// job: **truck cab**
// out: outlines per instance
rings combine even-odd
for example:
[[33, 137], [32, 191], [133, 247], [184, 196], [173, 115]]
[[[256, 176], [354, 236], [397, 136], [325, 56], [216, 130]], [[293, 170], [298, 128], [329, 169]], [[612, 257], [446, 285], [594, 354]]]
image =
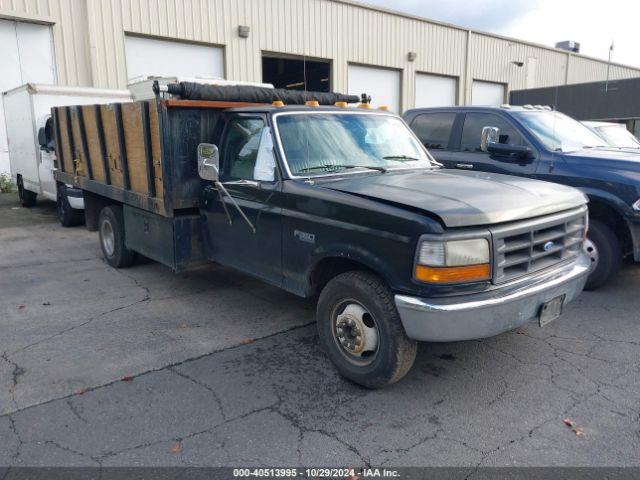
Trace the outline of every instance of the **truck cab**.
[[[316, 316], [320, 340], [341, 375], [369, 388], [378, 388], [396, 382], [408, 372], [415, 358], [417, 341], [447, 342], [493, 336], [535, 320], [541, 327], [559, 317], [564, 307], [581, 293], [591, 266], [581, 247], [586, 230], [586, 197], [575, 188], [501, 175], [442, 169], [399, 116], [383, 110], [318, 105], [249, 104], [242, 107], [199, 99], [165, 99], [136, 106], [142, 112], [158, 108], [157, 132], [153, 121], [139, 129], [150, 141], [146, 161], [148, 182], [136, 187], [125, 176], [124, 189], [97, 180], [100, 159], [90, 168], [93, 178], [80, 174], [75, 181], [85, 194], [88, 228], [97, 230], [106, 261], [117, 269], [132, 266], [137, 252], [179, 270], [192, 261], [215, 261], [301, 296], [318, 298]], [[146, 116], [115, 108], [115, 123]], [[139, 171], [128, 151], [124, 152], [129, 173]], [[122, 145], [135, 145], [130, 127]], [[153, 182], [160, 169], [163, 189]], [[63, 167], [57, 178], [69, 179]], [[250, 91], [251, 98], [268, 93]], [[287, 92], [270, 95], [287, 99]], [[157, 150], [161, 160], [150, 162]]]
[[607, 283], [618, 271], [625, 256], [630, 256], [640, 262], [640, 155], [637, 151], [613, 148], [582, 124], [559, 112], [553, 111], [548, 107], [530, 106], [521, 107], [505, 105], [501, 107], [459, 107], [416, 109], [405, 113], [404, 118], [437, 161], [452, 169], [496, 173], [549, 181], [578, 188], [588, 196], [590, 228], [585, 248], [593, 264], [593, 270], [587, 284], [587, 289], [595, 289]]

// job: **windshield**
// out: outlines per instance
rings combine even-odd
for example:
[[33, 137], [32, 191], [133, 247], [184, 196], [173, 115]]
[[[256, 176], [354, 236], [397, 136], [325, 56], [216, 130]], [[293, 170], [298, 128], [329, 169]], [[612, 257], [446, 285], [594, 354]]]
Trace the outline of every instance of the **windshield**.
[[553, 151], [560, 151], [565, 152], [597, 147], [601, 146], [605, 146], [605, 142], [585, 126], [579, 122], [559, 112], [547, 111], [521, 111], [513, 113], [537, 138], [541, 142], [549, 149]]
[[640, 148], [640, 141], [622, 125], [610, 125], [604, 126], [595, 127], [595, 129], [598, 133], [610, 146], [622, 148], [633, 148], [637, 149]]
[[317, 113], [283, 114], [276, 116], [277, 132], [290, 170], [292, 175], [306, 177], [344, 171], [376, 170], [382, 172], [394, 168], [432, 167], [430, 157], [403, 122], [398, 118], [391, 115], [321, 112]]

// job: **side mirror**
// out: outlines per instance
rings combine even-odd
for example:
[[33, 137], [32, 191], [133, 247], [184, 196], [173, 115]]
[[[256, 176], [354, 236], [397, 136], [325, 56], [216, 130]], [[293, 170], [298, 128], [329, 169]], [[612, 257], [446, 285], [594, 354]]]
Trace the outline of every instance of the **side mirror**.
[[45, 127], [41, 127], [38, 132], [38, 142], [41, 148], [42, 149], [46, 149], [48, 145], [48, 142]]
[[533, 158], [533, 152], [530, 147], [522, 145], [517, 145], [503, 144], [499, 142], [500, 134], [500, 130], [496, 127], [483, 127], [480, 146], [482, 151], [488, 153], [506, 157], [516, 158], [522, 160], [529, 160]]
[[492, 144], [499, 144], [499, 136], [500, 130], [496, 127], [485, 126], [482, 130], [480, 147], [483, 152], [489, 152], [489, 146]]
[[213, 144], [202, 143], [197, 146], [198, 162], [198, 174], [203, 180], [218, 181], [219, 177], [219, 151], [217, 146]]

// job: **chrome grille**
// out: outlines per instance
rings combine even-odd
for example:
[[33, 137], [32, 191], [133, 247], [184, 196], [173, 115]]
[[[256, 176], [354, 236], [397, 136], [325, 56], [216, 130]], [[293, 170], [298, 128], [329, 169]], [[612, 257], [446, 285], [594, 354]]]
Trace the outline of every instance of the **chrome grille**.
[[569, 259], [578, 255], [581, 248], [585, 230], [587, 226], [587, 209], [581, 208], [532, 220], [491, 228], [493, 241], [494, 263], [493, 283], [501, 283], [542, 270]]

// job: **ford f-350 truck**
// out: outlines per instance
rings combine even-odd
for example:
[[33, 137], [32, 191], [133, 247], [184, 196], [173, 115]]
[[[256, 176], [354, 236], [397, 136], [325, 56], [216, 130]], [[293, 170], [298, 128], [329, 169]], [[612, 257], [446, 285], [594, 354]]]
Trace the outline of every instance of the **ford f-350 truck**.
[[[53, 109], [62, 168], [57, 174], [61, 181], [72, 182], [84, 191], [88, 229], [98, 230], [105, 261], [117, 268], [128, 267], [139, 253], [179, 271], [196, 262], [213, 261], [241, 271], [303, 297], [317, 296], [317, 322], [320, 340], [341, 375], [372, 389], [384, 386], [403, 378], [414, 362], [417, 341], [443, 342], [482, 338], [508, 331], [535, 319], [541, 327], [558, 317], [565, 306], [582, 291], [591, 266], [582, 249], [587, 227], [586, 197], [576, 189], [539, 181], [482, 173], [441, 169], [399, 117], [381, 109], [344, 107], [354, 98], [328, 95], [321, 101], [339, 106], [322, 106], [314, 101], [300, 105], [282, 105], [300, 98], [287, 94], [238, 90], [225, 101], [225, 89], [210, 93], [183, 84], [168, 89], [183, 96], [158, 96], [157, 100], [118, 105]], [[84, 135], [75, 122], [82, 108]], [[266, 99], [275, 99], [274, 104], [259, 104]]]

